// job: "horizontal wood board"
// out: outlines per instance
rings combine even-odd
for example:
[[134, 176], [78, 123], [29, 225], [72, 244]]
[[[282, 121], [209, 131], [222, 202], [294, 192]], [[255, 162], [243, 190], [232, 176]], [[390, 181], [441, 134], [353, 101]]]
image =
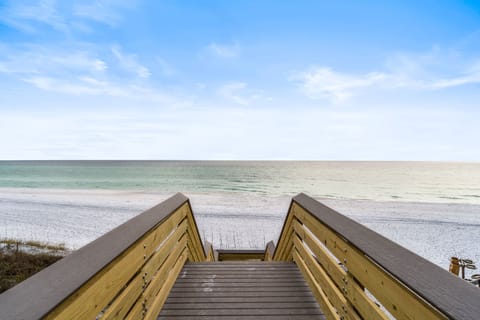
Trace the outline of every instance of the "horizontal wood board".
[[480, 316], [480, 290], [436, 265], [349, 218], [324, 205], [312, 198], [304, 194], [299, 194], [293, 198], [293, 202], [312, 214], [312, 216], [338, 234], [380, 266], [387, 271], [421, 297], [450, 318], [459, 320], [476, 319]]
[[295, 264], [282, 262], [245, 262], [187, 263], [180, 273], [157, 319], [303, 319], [325, 319], [323, 314], [298, 268]]
[[147, 232], [166, 219], [172, 213], [189, 200], [182, 194], [178, 193], [154, 207], [133, 218], [71, 254], [0, 295], [0, 319], [38, 319], [43, 317], [68, 297], [130, 247]]

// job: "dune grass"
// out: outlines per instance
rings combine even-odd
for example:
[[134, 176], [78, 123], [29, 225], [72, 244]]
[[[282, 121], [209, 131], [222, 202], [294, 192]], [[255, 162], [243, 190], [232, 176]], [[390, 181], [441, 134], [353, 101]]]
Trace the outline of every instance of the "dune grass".
[[12, 239], [2, 239], [0, 242], [0, 293], [5, 291], [22, 281], [62, 258], [68, 252], [64, 245], [55, 245], [33, 241], [24, 241]]

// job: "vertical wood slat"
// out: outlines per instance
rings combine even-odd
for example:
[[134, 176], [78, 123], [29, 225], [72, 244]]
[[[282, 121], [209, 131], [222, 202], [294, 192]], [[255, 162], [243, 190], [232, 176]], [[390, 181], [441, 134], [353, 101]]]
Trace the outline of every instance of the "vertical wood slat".
[[274, 254], [275, 250], [275, 246], [273, 241], [269, 241], [266, 246], [263, 260], [266, 261], [272, 261], [273, 259]]
[[215, 256], [215, 252], [213, 248], [213, 246], [210, 242], [206, 241], [205, 240], [204, 248], [205, 248], [207, 252], [206, 253], [206, 261], [210, 262], [214, 262], [216, 260]]
[[197, 257], [194, 261], [199, 262], [205, 261], [207, 259], [203, 245], [202, 241], [199, 234], [197, 225], [193, 215], [193, 212], [189, 201], [187, 201], [185, 211], [186, 209], [186, 214], [189, 224], [188, 230], [187, 230], [190, 237], [190, 243], [193, 245], [191, 246]]
[[293, 202], [292, 202], [287, 213], [284, 224], [283, 224], [279, 239], [277, 245], [273, 254], [273, 261], [286, 261], [288, 256], [285, 252], [287, 250], [287, 246], [291, 244], [291, 236], [293, 232], [292, 223], [293, 215], [292, 208]]

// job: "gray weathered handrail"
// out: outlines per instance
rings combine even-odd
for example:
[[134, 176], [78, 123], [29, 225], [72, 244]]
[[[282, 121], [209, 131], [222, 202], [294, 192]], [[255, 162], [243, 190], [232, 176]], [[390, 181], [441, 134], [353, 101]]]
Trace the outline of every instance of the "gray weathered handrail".
[[344, 216], [304, 194], [299, 194], [293, 199], [274, 254], [274, 260], [295, 260], [301, 269], [314, 281], [321, 281], [310, 284], [319, 289], [318, 295], [327, 302], [322, 309], [331, 308], [331, 318], [342, 317], [352, 319], [388, 319], [373, 305], [364, 298], [364, 288], [368, 289], [397, 319], [425, 318], [452, 319], [475, 319], [480, 317], [480, 290], [432, 263], [375, 232]]
[[[120, 299], [128, 281], [133, 284], [128, 286], [133, 288], [144, 283], [144, 289], [148, 284], [145, 278], [141, 279], [136, 270], [166, 271], [176, 277], [175, 272], [180, 272], [178, 262], [187, 259], [194, 261], [204, 261], [206, 257], [191, 210], [188, 198], [178, 193], [172, 197], [137, 216], [71, 254], [0, 295], [0, 319], [33, 319], [63, 317], [56, 314], [58, 307], [73, 299], [92, 287], [91, 282], [104, 274], [108, 277], [113, 289], [117, 287]], [[121, 278], [107, 274], [114, 267], [117, 262], [126, 257], [133, 257], [137, 264]], [[142, 290], [126, 294], [124, 299], [134, 299], [130, 302], [134, 305], [136, 300], [141, 304]], [[89, 312], [100, 312], [100, 316], [111, 306], [115, 305], [112, 301]], [[149, 281], [162, 284], [164, 280], [161, 274], [152, 279], [153, 274], [148, 274]], [[97, 295], [91, 303], [95, 304], [103, 293], [101, 287], [92, 291]], [[162, 252], [155, 251], [158, 246], [168, 246], [168, 251]], [[82, 310], [73, 312], [69, 311], [73, 318], [79, 318]], [[112, 291], [109, 295], [114, 297], [118, 294]], [[120, 279], [126, 283], [119, 283]], [[142, 312], [140, 305], [138, 312]], [[152, 293], [157, 294], [159, 289]], [[153, 265], [155, 261], [158, 265]], [[161, 305], [161, 301], [156, 304]]]

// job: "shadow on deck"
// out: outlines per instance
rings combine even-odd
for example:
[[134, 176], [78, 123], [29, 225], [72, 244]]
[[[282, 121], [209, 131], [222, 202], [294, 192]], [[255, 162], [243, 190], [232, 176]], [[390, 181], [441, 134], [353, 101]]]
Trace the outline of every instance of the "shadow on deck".
[[293, 198], [276, 248], [271, 241], [264, 251], [248, 251], [214, 250], [210, 243], [202, 244], [188, 198], [180, 193], [137, 216], [11, 289], [0, 295], [0, 319], [221, 319], [477, 319], [480, 314], [480, 290], [415, 254], [303, 194]]

